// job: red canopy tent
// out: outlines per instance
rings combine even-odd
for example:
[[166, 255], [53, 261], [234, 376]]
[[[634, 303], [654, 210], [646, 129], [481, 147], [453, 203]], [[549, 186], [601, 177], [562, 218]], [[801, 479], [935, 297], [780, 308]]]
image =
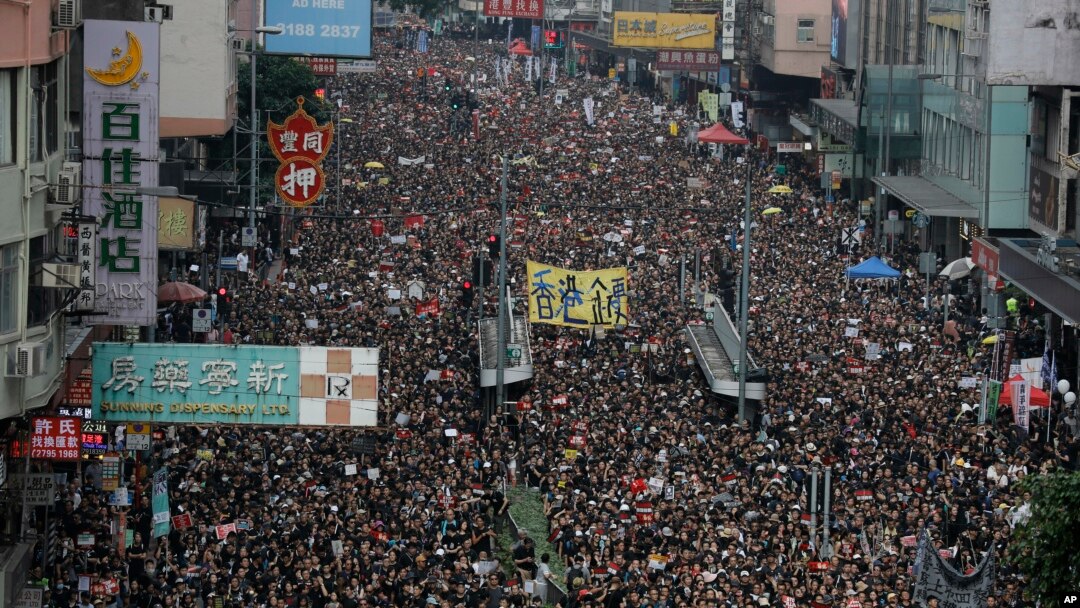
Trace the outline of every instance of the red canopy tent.
[[[1034, 408], [1045, 407], [1049, 407], [1050, 401], [1049, 395], [1043, 390], [1030, 386], [1029, 406]], [[1019, 373], [1003, 384], [998, 401], [999, 405], [1012, 405], [1012, 385], [1016, 382], [1022, 382], [1023, 378]]]
[[523, 40], [518, 39], [514, 43], [510, 48], [509, 51], [511, 54], [527, 56], [531, 56], [532, 55], [531, 51], [528, 47]]
[[709, 143], [730, 144], [748, 144], [749, 140], [738, 136], [734, 134], [720, 123], [718, 123], [713, 126], [699, 132], [698, 137], [699, 142]]

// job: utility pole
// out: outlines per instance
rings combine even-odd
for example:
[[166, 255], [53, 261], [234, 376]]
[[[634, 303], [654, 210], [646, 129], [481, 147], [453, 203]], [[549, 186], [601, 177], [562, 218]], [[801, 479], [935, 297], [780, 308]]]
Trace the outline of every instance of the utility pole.
[[810, 517], [810, 541], [812, 545], [817, 542], [817, 493], [819, 469], [816, 465], [811, 470], [811, 477], [809, 503]]
[[748, 370], [748, 302], [751, 244], [751, 189], [752, 171], [749, 144], [745, 153], [746, 174], [744, 214], [744, 234], [740, 294], [740, 337], [739, 360], [737, 373], [739, 382], [738, 399], [738, 419], [740, 423], [747, 420], [746, 385], [746, 378]]
[[830, 529], [829, 519], [830, 515], [831, 483], [831, 467], [826, 467], [824, 474], [823, 520], [823, 532], [821, 549], [819, 554], [822, 559], [829, 559], [832, 553], [830, 541]]
[[506, 304], [506, 228], [508, 184], [509, 159], [504, 156], [502, 169], [500, 203], [500, 224], [499, 281], [497, 327], [498, 337], [497, 341], [496, 404], [500, 412], [505, 401], [505, 355], [507, 340], [507, 321], [506, 316], [508, 312]]

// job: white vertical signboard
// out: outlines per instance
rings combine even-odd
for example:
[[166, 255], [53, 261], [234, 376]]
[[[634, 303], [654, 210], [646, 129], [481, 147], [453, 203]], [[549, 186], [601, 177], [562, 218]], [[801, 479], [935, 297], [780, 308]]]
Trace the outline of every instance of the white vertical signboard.
[[159, 167], [159, 45], [160, 23], [88, 20], [84, 24], [83, 124], [84, 142], [84, 174], [88, 187], [84, 214], [99, 219], [96, 257], [95, 298], [93, 324], [144, 326], [155, 323], [157, 302], [158, 197], [140, 194], [138, 189], [158, 187]]
[[79, 292], [74, 305], [76, 311], [94, 311], [96, 300], [98, 233], [98, 226], [96, 222], [80, 222], [77, 227], [78, 233]]

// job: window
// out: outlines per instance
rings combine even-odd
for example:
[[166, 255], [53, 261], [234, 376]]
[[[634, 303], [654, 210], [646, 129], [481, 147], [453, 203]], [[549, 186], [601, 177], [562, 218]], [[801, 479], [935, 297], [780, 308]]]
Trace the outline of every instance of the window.
[[47, 156], [56, 152], [58, 148], [58, 113], [59, 101], [58, 96], [57, 61], [46, 65], [33, 67], [31, 71], [31, 86], [33, 93], [31, 108], [30, 143], [30, 160], [36, 162], [43, 161]]
[[0, 247], [0, 334], [17, 330], [18, 300], [18, 254], [21, 243], [13, 243]]
[[15, 130], [17, 110], [15, 91], [15, 69], [0, 69], [0, 165], [10, 164], [14, 163], [15, 153]]
[[801, 43], [804, 42], [814, 42], [814, 35], [815, 21], [812, 19], [797, 19], [797, 41]]
[[[31, 285], [27, 294], [27, 327], [33, 327], [46, 323], [50, 317], [60, 306], [62, 290], [40, 286], [40, 281], [36, 281], [38, 285]], [[55, 248], [54, 242], [55, 236], [54, 232], [30, 239], [30, 266], [34, 273], [42, 273], [41, 264], [53, 257]]]

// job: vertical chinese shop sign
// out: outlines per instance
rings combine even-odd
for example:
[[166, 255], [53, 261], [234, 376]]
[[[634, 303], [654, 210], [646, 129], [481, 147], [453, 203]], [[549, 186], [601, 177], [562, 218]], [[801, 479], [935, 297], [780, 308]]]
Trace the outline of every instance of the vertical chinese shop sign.
[[325, 186], [325, 177], [321, 165], [333, 141], [333, 124], [329, 123], [320, 126], [303, 108], [305, 100], [299, 96], [296, 100], [298, 109], [280, 125], [269, 120], [267, 129], [269, 144], [274, 155], [281, 163], [275, 174], [276, 191], [292, 207], [307, 207], [321, 195]]
[[96, 315], [91, 317], [93, 324], [150, 325], [156, 321], [157, 292], [157, 197], [136, 194], [138, 188], [158, 187], [159, 53], [159, 23], [87, 20], [85, 24], [84, 119], [84, 174], [86, 178], [85, 214], [99, 219], [94, 286]]

